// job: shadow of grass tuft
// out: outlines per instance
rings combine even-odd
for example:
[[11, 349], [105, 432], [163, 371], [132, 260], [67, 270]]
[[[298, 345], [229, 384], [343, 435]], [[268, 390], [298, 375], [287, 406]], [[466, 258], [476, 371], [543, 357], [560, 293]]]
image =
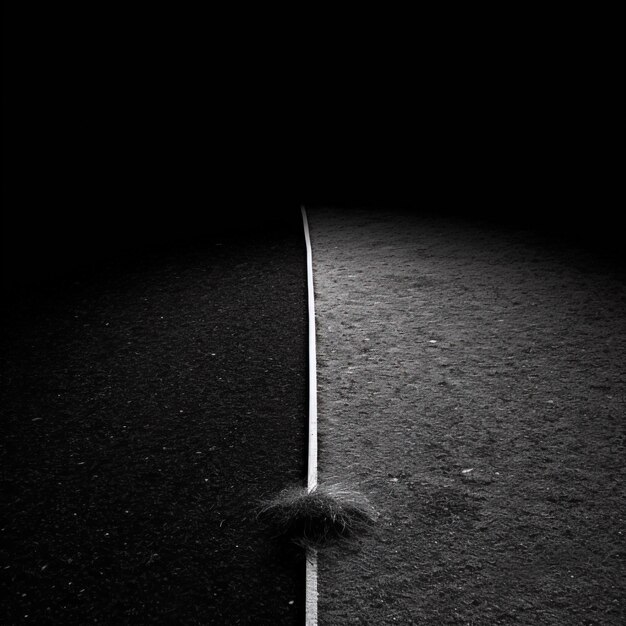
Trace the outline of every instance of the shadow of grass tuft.
[[330, 544], [347, 541], [369, 528], [376, 521], [378, 514], [365, 495], [347, 485], [340, 483], [327, 483], [319, 485], [309, 493], [305, 487], [291, 487], [284, 490], [272, 499], [262, 502], [258, 514], [259, 519], [266, 521], [275, 528], [277, 535], [283, 536], [300, 546], [321, 548]]

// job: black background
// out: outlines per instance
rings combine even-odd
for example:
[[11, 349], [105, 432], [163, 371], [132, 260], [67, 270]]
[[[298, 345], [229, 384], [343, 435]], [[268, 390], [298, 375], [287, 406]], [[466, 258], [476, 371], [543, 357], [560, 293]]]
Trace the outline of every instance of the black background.
[[254, 224], [306, 204], [405, 206], [413, 210], [466, 215], [572, 235], [598, 248], [618, 250], [617, 212], [623, 201], [621, 181], [624, 142], [623, 7], [561, 10], [529, 5], [494, 9], [446, 7], [402, 14], [303, 10], [299, 13], [247, 9], [235, 15], [207, 10], [31, 7], [16, 3], [4, 7], [4, 278], [20, 281], [93, 258], [195, 237], [216, 229], [241, 227], [245, 218]]

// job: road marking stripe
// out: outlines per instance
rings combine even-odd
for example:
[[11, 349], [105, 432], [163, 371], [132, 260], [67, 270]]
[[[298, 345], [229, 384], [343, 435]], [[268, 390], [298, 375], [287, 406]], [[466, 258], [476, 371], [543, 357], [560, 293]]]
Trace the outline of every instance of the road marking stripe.
[[[310, 493], [317, 485], [317, 382], [316, 359], [316, 338], [312, 252], [308, 222], [305, 207], [301, 206], [302, 215], [306, 246], [307, 268], [308, 314], [308, 369], [309, 373], [308, 382], [309, 396], [308, 409], [308, 456], [307, 489]], [[306, 626], [317, 626], [317, 607], [318, 603], [317, 582], [317, 549], [308, 547], [306, 557], [306, 591], [305, 622]]]
[[305, 616], [305, 626], [317, 626], [318, 591], [317, 590], [317, 550], [314, 548], [308, 548], [306, 558], [306, 593]]

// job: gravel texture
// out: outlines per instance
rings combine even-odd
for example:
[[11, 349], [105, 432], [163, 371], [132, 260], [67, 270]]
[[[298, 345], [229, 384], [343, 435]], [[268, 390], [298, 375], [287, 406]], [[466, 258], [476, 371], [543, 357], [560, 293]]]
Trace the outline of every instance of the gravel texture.
[[167, 247], [98, 263], [100, 267], [77, 272], [77, 279], [57, 271], [55, 280], [13, 291], [5, 309], [2, 345], [2, 418], [3, 546], [1, 550], [2, 624], [301, 624], [304, 616], [304, 561], [300, 552], [280, 544], [256, 518], [258, 501], [305, 477], [306, 415], [306, 275], [302, 227], [298, 210], [281, 223], [257, 223], [247, 231], [243, 222], [234, 229], [176, 248]]
[[320, 625], [380, 624], [622, 624], [626, 618], [625, 516], [626, 284], [620, 270], [588, 252], [531, 231], [390, 211], [309, 209], [314, 259], [319, 375], [319, 478], [338, 478], [360, 486], [382, 515], [377, 528], [350, 550], [326, 550], [319, 557]]

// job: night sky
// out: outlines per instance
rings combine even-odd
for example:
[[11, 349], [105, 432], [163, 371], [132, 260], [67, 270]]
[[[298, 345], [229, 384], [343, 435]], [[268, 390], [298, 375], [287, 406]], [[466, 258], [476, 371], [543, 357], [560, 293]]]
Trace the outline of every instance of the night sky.
[[616, 207], [620, 207], [624, 141], [623, 8], [566, 14], [539, 8], [487, 11], [442, 9], [408, 15], [241, 14], [168, 12], [89, 8], [79, 10], [4, 8], [4, 271], [9, 277], [31, 276], [65, 256], [71, 260], [195, 236], [205, 231], [242, 224], [242, 216], [258, 219], [306, 204], [399, 206], [588, 234], [603, 245], [612, 238]]

